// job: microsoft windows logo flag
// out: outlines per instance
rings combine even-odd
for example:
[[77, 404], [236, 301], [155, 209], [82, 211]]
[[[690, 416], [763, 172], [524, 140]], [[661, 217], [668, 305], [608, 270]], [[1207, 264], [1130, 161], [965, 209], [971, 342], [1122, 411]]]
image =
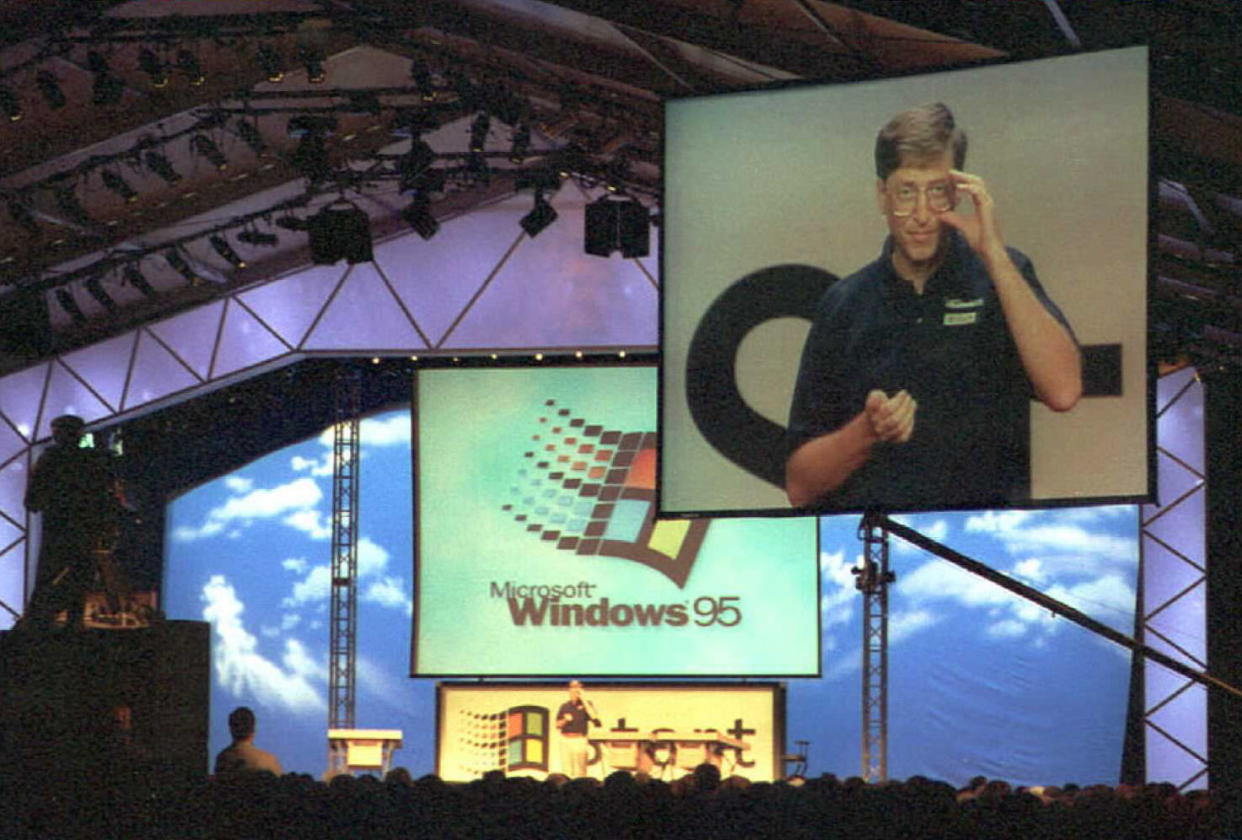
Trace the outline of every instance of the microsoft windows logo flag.
[[528, 533], [563, 550], [584, 556], [598, 555], [638, 561], [662, 573], [679, 587], [684, 587], [708, 527], [708, 520], [654, 520], [656, 433], [649, 431], [622, 431], [588, 423], [551, 399], [546, 400], [531, 438], [532, 448], [523, 454], [526, 460], [509, 492], [513, 501], [503, 506]]
[[541, 706], [523, 705], [496, 712], [480, 712], [459, 710], [457, 749], [461, 768], [469, 774], [480, 777], [492, 770], [535, 770], [547, 772], [548, 768], [548, 709]]

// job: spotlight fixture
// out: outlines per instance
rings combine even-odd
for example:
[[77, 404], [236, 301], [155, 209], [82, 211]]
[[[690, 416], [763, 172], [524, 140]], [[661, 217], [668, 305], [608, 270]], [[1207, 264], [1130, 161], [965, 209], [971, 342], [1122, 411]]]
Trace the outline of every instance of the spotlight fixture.
[[352, 91], [346, 95], [348, 112], [354, 114], [378, 116], [382, 107], [378, 95], [373, 91]]
[[251, 229], [246, 229], [237, 234], [238, 240], [250, 245], [273, 247], [279, 243], [279, 239], [275, 234]]
[[398, 160], [397, 166], [400, 177], [400, 190], [403, 192], [415, 189], [424, 174], [436, 159], [436, 154], [430, 146], [420, 138], [414, 138], [411, 143], [409, 151]]
[[154, 150], [150, 150], [145, 153], [144, 158], [145, 166], [170, 185], [176, 183], [182, 179], [181, 175], [174, 169], [166, 156], [160, 152]]
[[55, 290], [55, 294], [59, 304], [62, 309], [72, 320], [75, 324], [85, 324], [86, 318], [69, 289], [61, 287]]
[[228, 166], [228, 161], [215, 142], [208, 135], [200, 133], [193, 136], [190, 141], [190, 146], [193, 151], [207, 160], [218, 170], [224, 171]]
[[149, 47], [144, 47], [139, 51], [138, 64], [140, 70], [148, 75], [153, 87], [160, 88], [166, 87], [169, 79], [165, 62]]
[[101, 170], [101, 178], [105, 187], [120, 197], [127, 203], [132, 203], [136, 201], [138, 197], [137, 193], [129, 183], [125, 181], [123, 177], [116, 173], [110, 170]]
[[205, 81], [205, 76], [198, 58], [190, 51], [186, 49], [179, 49], [175, 58], [177, 66], [187, 77], [191, 86], [201, 86]]
[[308, 227], [306, 220], [292, 215], [280, 216], [274, 220], [274, 224], [284, 229], [294, 231], [306, 231]]
[[117, 312], [117, 303], [111, 297], [103, 287], [101, 278], [98, 276], [92, 276], [85, 281], [84, 286], [93, 299], [111, 313]]
[[279, 55], [274, 48], [267, 44], [261, 44], [257, 52], [257, 58], [268, 82], [277, 83], [282, 81], [284, 77], [283, 63]]
[[123, 94], [123, 82], [112, 73], [105, 57], [97, 51], [91, 50], [87, 55], [87, 67], [93, 73], [92, 102], [97, 105], [110, 105], [118, 103], [121, 99]]
[[173, 248], [163, 253], [164, 258], [169, 265], [177, 271], [192, 285], [196, 286], [202, 283], [202, 278], [193, 270], [178, 251]]
[[313, 183], [324, 180], [331, 174], [332, 169], [328, 156], [325, 138], [336, 128], [336, 119], [307, 115], [299, 115], [290, 119], [287, 125], [287, 131], [290, 136], [300, 138], [299, 144], [292, 154], [292, 162], [301, 174]]
[[529, 153], [531, 138], [531, 130], [529, 124], [525, 123], [521, 123], [514, 131], [512, 139], [512, 144], [509, 159], [513, 164], [521, 164]]
[[95, 222], [90, 216], [77, 198], [76, 193], [73, 187], [66, 187], [55, 190], [55, 202], [59, 210], [74, 223], [84, 227], [91, 227]]
[[122, 272], [123, 280], [138, 291], [145, 297], [150, 299], [156, 297], [156, 292], [144, 276], [139, 268], [136, 264], [130, 264], [125, 266]]
[[209, 237], [209, 243], [216, 252], [237, 270], [244, 269], [247, 264], [236, 252], [222, 235], [216, 234]]
[[7, 203], [7, 210], [12, 220], [23, 227], [33, 236], [39, 236], [42, 232], [32, 212], [23, 202], [17, 199], [10, 199]]
[[343, 259], [352, 264], [373, 261], [370, 221], [365, 212], [350, 203], [341, 201], [325, 207], [306, 221], [312, 260], [315, 264], [331, 265]]
[[520, 220], [520, 225], [530, 238], [534, 238], [557, 219], [558, 215], [555, 209], [547, 202], [542, 189], [536, 189], [534, 195], [534, 205], [531, 211]]
[[266, 150], [266, 145], [256, 125], [243, 117], [236, 120], [236, 129], [238, 134], [250, 149], [257, 155], [261, 154]]
[[425, 240], [430, 240], [439, 231], [439, 223], [431, 212], [429, 195], [421, 192], [416, 194], [410, 204], [401, 213], [402, 218]]
[[299, 57], [306, 69], [308, 81], [315, 84], [323, 83], [326, 78], [326, 72], [323, 65], [323, 57], [319, 50], [308, 46], [299, 47]]
[[419, 59], [415, 59], [411, 61], [410, 72], [410, 77], [424, 102], [432, 102], [435, 98], [435, 91], [433, 87], [432, 75], [427, 63]]
[[6, 87], [0, 87], [0, 109], [11, 123], [21, 120], [24, 114], [21, 104], [15, 95]]
[[617, 193], [623, 185], [625, 180], [629, 173], [629, 165], [627, 160], [621, 156], [617, 156], [608, 166], [605, 175], [605, 187], [609, 193]]
[[641, 203], [631, 200], [615, 200], [606, 195], [585, 208], [584, 252], [590, 255], [609, 257], [613, 251], [619, 251], [624, 258], [646, 257], [649, 253], [650, 223], [648, 211]]
[[485, 113], [480, 113], [475, 118], [470, 129], [469, 151], [478, 154], [483, 152], [485, 147], [485, 143], [490, 127], [490, 117]]
[[52, 73], [46, 70], [40, 70], [36, 75], [36, 84], [49, 108], [58, 109], [64, 107], [67, 101], [65, 96], [59, 84], [58, 78]]

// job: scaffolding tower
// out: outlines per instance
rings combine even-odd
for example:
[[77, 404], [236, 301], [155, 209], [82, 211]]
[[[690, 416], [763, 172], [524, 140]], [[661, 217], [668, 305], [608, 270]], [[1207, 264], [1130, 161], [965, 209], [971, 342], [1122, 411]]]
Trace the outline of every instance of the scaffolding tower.
[[[355, 698], [357, 599], [356, 589], [359, 497], [360, 429], [360, 376], [355, 369], [340, 371], [334, 381], [333, 492], [329, 676], [329, 730], [352, 729], [355, 724]], [[329, 745], [329, 774], [344, 770], [345, 754]]]
[[862, 777], [869, 782], [887, 781], [887, 636], [888, 610], [887, 587], [896, 577], [889, 569], [889, 551], [888, 532], [870, 516], [864, 516], [859, 528], [859, 535], [864, 548], [861, 564], [851, 570], [855, 577], [855, 585], [864, 597], [862, 638]]

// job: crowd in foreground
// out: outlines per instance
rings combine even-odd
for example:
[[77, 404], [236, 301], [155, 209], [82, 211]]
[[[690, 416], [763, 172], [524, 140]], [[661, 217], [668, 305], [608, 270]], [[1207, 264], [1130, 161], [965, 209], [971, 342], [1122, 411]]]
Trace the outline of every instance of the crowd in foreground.
[[1022, 789], [980, 778], [964, 789], [922, 777], [880, 784], [830, 776], [768, 783], [721, 776], [715, 767], [707, 764], [669, 783], [618, 771], [603, 780], [552, 775], [545, 781], [506, 777], [497, 770], [471, 783], [452, 784], [430, 774], [416, 780], [401, 767], [383, 777], [340, 775], [325, 783], [303, 774], [258, 773], [193, 780], [137, 778], [71, 785], [59, 790], [17, 784], [0, 800], [0, 836], [7, 838], [125, 838], [338, 840], [342, 838], [436, 838], [440, 840], [487, 838], [549, 838], [617, 840], [621, 838], [751, 838], [877, 840], [978, 838], [1067, 839], [1121, 838], [1177, 840], [1224, 837], [1217, 805], [1205, 791], [1179, 792], [1170, 784]]

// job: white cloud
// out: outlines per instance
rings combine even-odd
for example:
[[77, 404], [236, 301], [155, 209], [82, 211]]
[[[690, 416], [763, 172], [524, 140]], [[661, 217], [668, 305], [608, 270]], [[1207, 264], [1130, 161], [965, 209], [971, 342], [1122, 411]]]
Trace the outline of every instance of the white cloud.
[[406, 591], [405, 581], [401, 578], [386, 576], [380, 580], [372, 582], [362, 595], [363, 600], [375, 603], [385, 607], [402, 609], [407, 615], [412, 615], [412, 601]]
[[253, 480], [235, 475], [225, 477], [224, 482], [225, 486], [232, 492], [238, 494], [243, 494], [249, 492], [253, 487]]
[[833, 553], [821, 552], [820, 557], [821, 578], [823, 582], [820, 607], [825, 629], [834, 625], [847, 623], [853, 615], [853, 602], [859, 595], [854, 586], [854, 577], [850, 571], [852, 564], [846, 562], [844, 550]]
[[189, 541], [218, 534], [226, 527], [237, 524], [245, 525], [257, 520], [286, 516], [293, 512], [315, 508], [323, 498], [323, 492], [315, 481], [309, 478], [299, 478], [289, 483], [271, 488], [250, 489], [242, 495], [233, 497], [209, 512], [205, 522], [197, 529], [183, 526], [174, 530], [173, 539], [180, 541]]
[[[929, 524], [917, 526], [908, 517], [894, 516], [894, 520], [915, 530], [931, 540], [944, 544], [950, 532], [950, 525], [947, 519], [941, 518], [936, 520]], [[895, 535], [890, 535], [889, 543], [892, 550], [896, 553], [903, 555], [927, 555], [926, 551]]]
[[888, 624], [888, 644], [893, 645], [940, 622], [941, 618], [928, 610], [914, 610], [905, 612], [890, 614]]
[[283, 631], [287, 631], [296, 627], [301, 622], [301, 616], [295, 613], [287, 613], [282, 616], [281, 625], [280, 629]]
[[294, 584], [290, 595], [282, 599], [282, 607], [291, 608], [310, 602], [328, 599], [330, 595], [331, 579], [331, 571], [329, 565], [321, 564], [312, 567], [303, 579]]
[[306, 509], [292, 512], [280, 520], [285, 524], [304, 533], [310, 538], [316, 540], [329, 540], [332, 535], [332, 529], [331, 522], [324, 513], [316, 509]]
[[[290, 466], [296, 472], [306, 472], [315, 477], [332, 477], [334, 472], [331, 451], [329, 447], [329, 451], [318, 458], [307, 458], [295, 455], [290, 460]], [[327, 445], [332, 446], [331, 437]]]
[[359, 537], [357, 549], [357, 569], [358, 577], [362, 579], [380, 575], [385, 571], [390, 555], [388, 551], [368, 537]]
[[292, 571], [298, 574], [304, 574], [309, 564], [304, 558], [298, 557], [294, 558], [290, 557], [282, 561], [282, 567], [287, 570]]
[[213, 625], [215, 636], [213, 658], [218, 681], [223, 689], [239, 700], [254, 696], [260, 704], [299, 714], [326, 711], [326, 702], [315, 683], [322, 682], [319, 678], [323, 668], [316, 669], [301, 643], [294, 639], [286, 639], [282, 662], [278, 664], [259, 653], [256, 637], [245, 628], [242, 618], [245, 608], [231, 583], [222, 575], [213, 575], [203, 589], [201, 599], [204, 603], [203, 618]]
[[1008, 510], [1000, 511], [991, 510], [968, 517], [965, 528], [968, 533], [987, 533], [1002, 534], [1018, 528], [1030, 520], [1037, 514], [1033, 511], [1025, 510]]
[[371, 447], [402, 445], [408, 445], [411, 440], [411, 425], [409, 413], [400, 412], [379, 418], [370, 418], [362, 420], [360, 427], [361, 440], [364, 446]]
[[987, 635], [996, 638], [1015, 638], [1020, 637], [1026, 634], [1028, 628], [1026, 624], [1015, 619], [1004, 619], [988, 626], [986, 630]]

